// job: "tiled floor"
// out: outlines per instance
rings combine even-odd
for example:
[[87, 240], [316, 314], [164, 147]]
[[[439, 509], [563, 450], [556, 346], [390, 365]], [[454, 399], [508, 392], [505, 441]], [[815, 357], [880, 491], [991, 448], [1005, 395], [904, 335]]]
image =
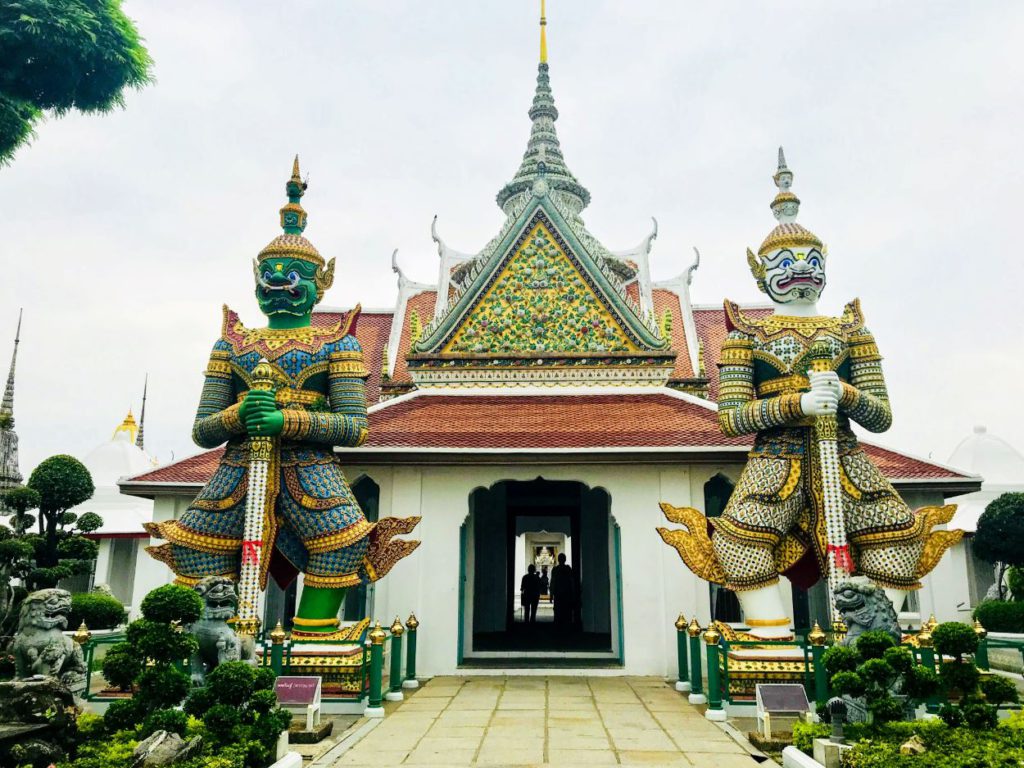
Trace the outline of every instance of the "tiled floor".
[[401, 765], [471, 766], [579, 766], [589, 768], [603, 765], [660, 766], [693, 766], [697, 768], [753, 768], [758, 764], [722, 730], [704, 719], [700, 712], [663, 680], [651, 678], [496, 677], [492, 678], [435, 678], [417, 691], [336, 762], [336, 766], [358, 765], [379, 768]]

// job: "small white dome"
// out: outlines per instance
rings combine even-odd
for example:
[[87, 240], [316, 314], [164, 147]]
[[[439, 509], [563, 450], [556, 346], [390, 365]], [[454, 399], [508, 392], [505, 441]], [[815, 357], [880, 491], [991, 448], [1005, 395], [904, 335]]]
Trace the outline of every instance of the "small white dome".
[[117, 485], [119, 478], [135, 475], [152, 469], [155, 465], [154, 459], [134, 444], [137, 426], [130, 412], [128, 417], [115, 431], [111, 439], [98, 446], [83, 458], [82, 462], [90, 472], [95, 488], [92, 498], [71, 510], [77, 514], [94, 511], [103, 518], [105, 524], [95, 533], [100, 534], [130, 534], [143, 532], [142, 524], [152, 518], [152, 500], [122, 495]]
[[986, 484], [1005, 485], [1024, 485], [1024, 456], [1006, 441], [989, 433], [984, 426], [975, 426], [972, 434], [960, 442], [950, 456], [948, 463], [953, 466], [982, 476]]

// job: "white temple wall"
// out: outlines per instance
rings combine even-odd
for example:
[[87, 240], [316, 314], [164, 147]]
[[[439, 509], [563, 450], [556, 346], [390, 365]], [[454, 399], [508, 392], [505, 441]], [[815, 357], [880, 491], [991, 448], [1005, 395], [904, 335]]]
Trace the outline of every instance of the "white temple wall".
[[[619, 640], [616, 615], [612, 619], [613, 643], [624, 643], [624, 674], [651, 675], [674, 675], [675, 659], [675, 631], [671, 623], [681, 610], [705, 623], [710, 618], [706, 586], [687, 570], [674, 551], [664, 545], [654, 528], [665, 523], [658, 505], [662, 499], [703, 509], [703, 483], [723, 467], [634, 465], [620, 464], [489, 466], [349, 467], [345, 474], [352, 479], [365, 473], [381, 486], [380, 516], [420, 515], [423, 519], [413, 535], [423, 543], [376, 586], [374, 617], [385, 623], [414, 611], [421, 622], [418, 671], [425, 676], [454, 673], [458, 665], [460, 529], [468, 520], [470, 494], [477, 488], [488, 488], [503, 480], [529, 481], [538, 478], [581, 482], [592, 489], [601, 487], [609, 494], [611, 518], [620, 531], [624, 637]], [[467, 613], [473, 605], [472, 578], [464, 586], [463, 602]], [[613, 615], [617, 605], [612, 572]], [[464, 651], [470, 646], [467, 629], [464, 633]]]

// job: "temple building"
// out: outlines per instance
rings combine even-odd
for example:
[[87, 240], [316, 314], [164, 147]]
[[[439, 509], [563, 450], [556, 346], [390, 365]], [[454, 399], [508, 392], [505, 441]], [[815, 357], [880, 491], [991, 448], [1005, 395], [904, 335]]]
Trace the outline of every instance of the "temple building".
[[[361, 312], [355, 328], [368, 368], [369, 437], [363, 446], [337, 453], [367, 517], [420, 515], [419, 548], [373, 588], [350, 592], [344, 618], [407, 616], [413, 610], [421, 621], [419, 671], [428, 676], [489, 667], [600, 666], [631, 675], [667, 674], [675, 667], [675, 616], [681, 611], [705, 624], [713, 616], [743, 623], [734, 597], [692, 575], [654, 531], [662, 521], [658, 503], [666, 498], [719, 516], [745, 462], [750, 439], [724, 437], [717, 418], [717, 357], [727, 330], [722, 304], [694, 304], [691, 293], [698, 262], [670, 281], [652, 281], [650, 265], [658, 228], [637, 231], [638, 245], [616, 251], [599, 242], [583, 221], [592, 194], [569, 168], [556, 131], [557, 118], [542, 19], [540, 56], [525, 153], [517, 170], [496, 196], [505, 221], [493, 238], [476, 252], [457, 251], [431, 227], [439, 258], [436, 283], [416, 283], [393, 262], [399, 288], [393, 310]], [[865, 449], [913, 508], [980, 489], [979, 477], [868, 443]], [[121, 493], [154, 500], [154, 521], [179, 517], [215, 469], [222, 449], [215, 449], [121, 481]], [[520, 579], [527, 567], [565, 554], [579, 599], [567, 630], [547, 621], [524, 627], [519, 606]], [[823, 617], [827, 600], [821, 586], [792, 594], [793, 619], [798, 628]], [[287, 618], [296, 595], [268, 592], [266, 622]], [[151, 560], [136, 575], [148, 588], [173, 578], [164, 564]], [[932, 611], [941, 601], [927, 582], [919, 597], [921, 612]], [[338, 322], [343, 310], [316, 312], [314, 325]], [[750, 316], [766, 315], [768, 307], [744, 307]], [[701, 297], [719, 303], [723, 288]]]

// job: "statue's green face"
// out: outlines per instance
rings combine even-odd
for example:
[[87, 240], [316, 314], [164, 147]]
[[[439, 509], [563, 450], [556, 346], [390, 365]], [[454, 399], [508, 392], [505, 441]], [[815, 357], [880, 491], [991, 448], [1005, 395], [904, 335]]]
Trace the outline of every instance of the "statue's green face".
[[318, 300], [318, 293], [316, 281], [317, 266], [302, 259], [286, 258], [267, 258], [255, 263], [256, 290], [255, 294], [262, 312], [269, 317], [276, 315], [301, 316], [309, 315]]

